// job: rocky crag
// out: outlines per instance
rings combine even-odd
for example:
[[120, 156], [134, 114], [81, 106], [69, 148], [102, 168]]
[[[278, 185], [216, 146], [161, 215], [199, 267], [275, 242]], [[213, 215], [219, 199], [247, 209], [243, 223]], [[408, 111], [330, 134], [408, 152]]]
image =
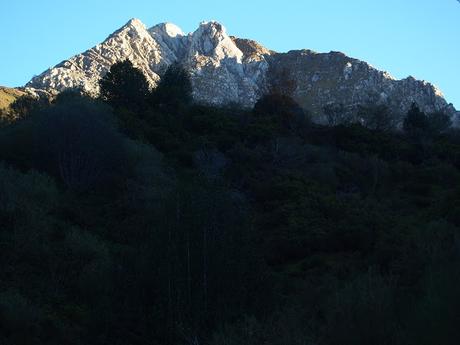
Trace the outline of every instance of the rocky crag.
[[175, 24], [163, 23], [148, 29], [138, 19], [132, 19], [103, 42], [83, 53], [66, 60], [35, 77], [25, 87], [32, 93], [42, 92], [57, 93], [69, 88], [79, 88], [92, 95], [99, 93], [98, 81], [110, 68], [112, 64], [127, 59], [131, 60], [136, 67], [142, 70], [152, 87], [156, 85], [169, 65], [179, 63], [190, 73], [195, 101], [219, 105], [235, 103], [250, 107], [264, 94], [274, 89], [290, 95], [319, 120], [326, 104], [339, 104], [351, 111], [362, 105], [386, 104], [395, 114], [404, 114], [415, 101], [424, 112], [443, 111], [456, 118], [459, 114], [452, 104], [448, 104], [439, 89], [427, 82], [409, 77], [398, 81], [387, 73], [374, 68], [366, 62], [351, 58], [339, 52], [317, 53], [310, 50], [301, 50], [279, 53], [269, 50], [254, 41], [229, 36], [222, 25], [214, 21], [201, 23], [195, 32], [186, 35]]

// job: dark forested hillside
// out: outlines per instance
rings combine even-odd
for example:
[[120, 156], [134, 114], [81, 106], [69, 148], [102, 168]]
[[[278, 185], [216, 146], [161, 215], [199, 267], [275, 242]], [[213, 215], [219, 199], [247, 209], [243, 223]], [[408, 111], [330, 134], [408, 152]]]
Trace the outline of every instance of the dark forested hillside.
[[[415, 103], [398, 130], [387, 110], [377, 106], [361, 108], [358, 122], [323, 127], [309, 122], [309, 116], [288, 95], [266, 94], [251, 111], [235, 107], [217, 108], [192, 103], [189, 76], [178, 66], [171, 67], [155, 90], [150, 91], [143, 75], [127, 62], [116, 64], [101, 82], [101, 99], [92, 99], [77, 92], [64, 92], [49, 102], [20, 98], [11, 107], [0, 126], [0, 344], [136, 345], [157, 344], [261, 345], [457, 344], [460, 336], [460, 136], [444, 114], [424, 114]], [[330, 113], [340, 117], [340, 109]]]

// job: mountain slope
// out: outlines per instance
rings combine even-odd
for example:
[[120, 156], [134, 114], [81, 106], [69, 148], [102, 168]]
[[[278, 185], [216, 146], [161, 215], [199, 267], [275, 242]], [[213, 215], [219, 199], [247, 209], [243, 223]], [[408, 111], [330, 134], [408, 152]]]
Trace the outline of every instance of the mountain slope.
[[291, 51], [287, 53], [277, 53], [269, 50], [254, 41], [229, 36], [222, 25], [214, 21], [201, 23], [196, 31], [186, 35], [175, 24], [163, 23], [148, 29], [137, 19], [132, 19], [124, 26], [112, 34], [102, 43], [65, 61], [35, 77], [25, 86], [31, 90], [42, 89], [54, 93], [70, 88], [80, 88], [93, 95], [98, 95], [98, 81], [109, 69], [112, 64], [128, 58], [143, 71], [152, 87], [156, 85], [160, 77], [169, 65], [176, 62], [184, 66], [191, 76], [195, 101], [219, 105], [235, 103], [250, 107], [264, 94], [270, 91], [277, 82], [278, 91], [292, 95], [305, 109], [312, 111], [320, 122], [324, 106], [333, 103], [342, 105], [351, 111], [355, 111], [358, 105], [387, 104], [396, 114], [405, 114], [413, 101], [425, 112], [444, 111], [453, 116], [458, 115], [454, 107], [446, 102], [441, 92], [431, 84], [411, 77], [397, 81], [387, 73], [377, 70], [365, 62], [354, 59], [337, 52], [319, 54], [309, 50]]

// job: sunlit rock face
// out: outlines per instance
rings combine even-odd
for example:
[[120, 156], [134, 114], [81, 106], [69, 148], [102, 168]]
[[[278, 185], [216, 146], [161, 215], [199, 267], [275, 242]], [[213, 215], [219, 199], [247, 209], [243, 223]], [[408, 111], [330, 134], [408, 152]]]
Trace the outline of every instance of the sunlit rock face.
[[413, 102], [417, 103], [422, 110], [429, 113], [437, 111], [445, 111], [453, 116], [457, 115], [454, 107], [446, 102], [440, 90], [433, 85], [424, 81], [420, 81], [410, 77], [400, 80], [396, 80], [386, 72], [378, 70], [365, 62], [351, 58], [339, 52], [319, 53], [308, 50], [300, 50], [271, 56], [270, 65], [272, 78], [283, 74], [284, 79], [289, 81], [292, 87], [291, 94], [302, 106], [308, 109], [314, 114], [320, 115], [325, 105], [333, 103], [344, 105], [344, 109], [354, 113], [360, 105], [368, 105], [385, 104], [396, 114], [403, 116], [409, 109]]
[[106, 74], [112, 64], [127, 59], [131, 60], [137, 68], [141, 69], [150, 83], [154, 85], [158, 82], [160, 73], [166, 69], [168, 65], [175, 61], [175, 57], [163, 42], [159, 42], [150, 34], [142, 23], [138, 19], [133, 19], [111, 35], [103, 42], [83, 53], [64, 61], [31, 80], [25, 87], [44, 89], [51, 93], [62, 91], [69, 88], [80, 88], [92, 95], [97, 95], [99, 91], [98, 80]]
[[237, 104], [250, 107], [264, 94], [274, 89], [291, 95], [317, 119], [321, 118], [324, 106], [333, 103], [340, 104], [352, 112], [360, 105], [387, 104], [395, 113], [404, 114], [414, 101], [425, 112], [444, 111], [453, 116], [459, 115], [452, 105], [446, 102], [441, 92], [431, 84], [411, 77], [401, 80], [394, 79], [387, 73], [376, 69], [365, 62], [351, 58], [339, 52], [319, 53], [308, 50], [291, 51], [287, 53], [277, 53], [269, 50], [254, 41], [229, 36], [226, 30], [220, 23], [213, 21], [201, 23], [196, 32], [184, 34], [180, 28], [170, 23], [159, 24], [148, 29], [138, 19], [133, 19], [108, 37], [104, 42], [49, 69], [31, 80], [26, 86], [32, 92], [38, 90], [55, 93], [71, 88], [79, 88], [95, 97], [99, 92], [98, 80], [106, 74], [112, 64], [128, 59], [144, 73], [151, 86], [155, 87], [169, 65], [179, 62], [190, 74], [193, 87], [193, 94], [196, 101], [216, 105]]
[[266, 76], [269, 65], [263, 56], [257, 60], [246, 59], [245, 55], [230, 36], [226, 32], [225, 28], [217, 22], [203, 22], [195, 32], [190, 35], [190, 45], [187, 55], [182, 63], [190, 73], [193, 87], [194, 98], [198, 101], [215, 104], [223, 104], [236, 103], [251, 107], [262, 95], [266, 90]]
[[153, 27], [148, 30], [149, 33], [153, 38], [162, 48], [169, 60], [169, 63], [178, 61], [183, 59], [187, 53], [189, 45], [189, 37], [185, 35], [180, 28], [173, 24], [169, 23], [162, 23]]

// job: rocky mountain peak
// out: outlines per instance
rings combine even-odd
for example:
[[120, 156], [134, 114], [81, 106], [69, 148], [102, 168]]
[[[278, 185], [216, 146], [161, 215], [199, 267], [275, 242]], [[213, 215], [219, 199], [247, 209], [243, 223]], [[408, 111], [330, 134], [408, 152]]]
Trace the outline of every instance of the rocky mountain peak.
[[145, 25], [137, 18], [133, 18], [128, 21], [124, 26], [117, 30], [108, 37], [104, 43], [111, 39], [119, 40], [128, 39], [128, 40], [133, 39], [146, 39], [150, 36]]
[[156, 25], [149, 29], [149, 32], [153, 34], [156, 33], [163, 36], [167, 36], [173, 38], [185, 36], [181, 28], [176, 25], [172, 23], [161, 23]]
[[218, 61], [226, 59], [235, 59], [240, 63], [243, 56], [243, 54], [238, 48], [227, 33], [225, 27], [221, 24], [215, 21], [211, 21], [209, 22], [202, 22], [199, 27], [191, 36], [190, 54], [194, 56], [206, 56], [211, 57]]
[[189, 41], [188, 37], [184, 35], [183, 31], [179, 27], [174, 24], [170, 23], [162, 23], [152, 27], [148, 31], [151, 36], [160, 44], [170, 57], [171, 62], [175, 62], [183, 58], [186, 53], [188, 49]]
[[275, 85], [278, 89], [290, 95], [302, 106], [309, 111], [319, 120], [323, 115], [324, 106], [333, 103], [341, 104], [352, 112], [361, 105], [385, 104], [396, 114], [405, 114], [414, 101], [425, 112], [444, 111], [451, 115], [460, 117], [453, 105], [447, 103], [440, 90], [429, 83], [410, 77], [398, 81], [386, 72], [377, 70], [366, 62], [351, 58], [340, 52], [318, 53], [306, 49], [280, 53], [269, 50], [255, 41], [229, 36], [224, 26], [216, 21], [202, 22], [196, 31], [187, 35], [176, 25], [169, 23], [161, 23], [147, 30], [144, 24], [138, 19], [132, 19], [103, 42], [81, 54], [76, 55], [35, 77], [25, 86], [28, 90], [37, 94], [41, 92], [56, 93], [69, 88], [80, 88], [92, 95], [97, 95], [99, 91], [98, 81], [114, 63], [128, 59], [144, 73], [151, 86], [155, 87], [167, 67], [173, 63], [179, 63], [190, 73], [195, 101], [219, 105], [237, 103], [251, 108], [258, 99]]
[[145, 25], [138, 19], [136, 18], [132, 18], [120, 29], [130, 28], [142, 31], [146, 29]]

